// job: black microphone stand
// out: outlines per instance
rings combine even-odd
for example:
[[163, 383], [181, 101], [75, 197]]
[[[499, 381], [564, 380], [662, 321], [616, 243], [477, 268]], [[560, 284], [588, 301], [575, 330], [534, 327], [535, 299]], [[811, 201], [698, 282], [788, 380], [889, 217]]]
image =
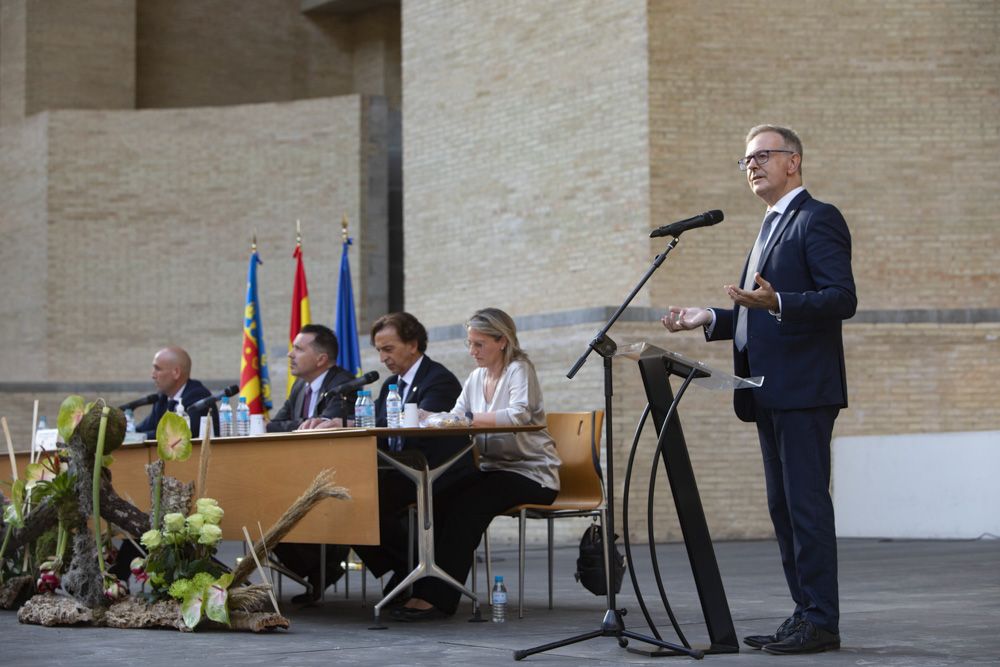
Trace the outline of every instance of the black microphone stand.
[[607, 333], [655, 271], [659, 268], [671, 250], [677, 245], [679, 238], [674, 237], [663, 252], [655, 257], [650, 267], [621, 305], [597, 334], [566, 376], [573, 379], [592, 351], [604, 358], [605, 427], [607, 491], [607, 510], [603, 536], [604, 542], [607, 584], [607, 608], [599, 629], [528, 649], [514, 651], [514, 659], [518, 661], [528, 656], [599, 637], [615, 637], [622, 648], [626, 647], [630, 638], [697, 659], [705, 657], [703, 651], [682, 646], [627, 630], [623, 618], [627, 613], [626, 609], [616, 609], [616, 601], [610, 568], [615, 566], [608, 554], [610, 549], [609, 536], [615, 536], [613, 439], [612, 410], [613, 385], [612, 378], [612, 360], [617, 348], [616, 343], [608, 337]]

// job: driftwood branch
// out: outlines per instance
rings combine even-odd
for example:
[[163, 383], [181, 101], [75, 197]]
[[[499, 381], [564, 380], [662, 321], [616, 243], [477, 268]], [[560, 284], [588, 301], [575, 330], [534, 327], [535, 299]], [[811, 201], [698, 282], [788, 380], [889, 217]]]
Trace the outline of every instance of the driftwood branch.
[[[27, 544], [32, 544], [46, 532], [58, 525], [58, 517], [56, 507], [47, 499], [31, 509], [25, 517], [23, 528], [13, 530], [8, 546], [8, 554], [13, 553], [18, 549]], [[0, 534], [7, 528], [0, 521]]]
[[[110, 476], [103, 474], [101, 486], [101, 517], [134, 538], [140, 536], [149, 529], [150, 523], [149, 516], [118, 495], [112, 486]], [[7, 551], [11, 553], [25, 545], [32, 544], [46, 532], [58, 526], [58, 511], [48, 498], [32, 508], [25, 518], [23, 527], [12, 532]], [[0, 520], [0, 535], [6, 526]]]

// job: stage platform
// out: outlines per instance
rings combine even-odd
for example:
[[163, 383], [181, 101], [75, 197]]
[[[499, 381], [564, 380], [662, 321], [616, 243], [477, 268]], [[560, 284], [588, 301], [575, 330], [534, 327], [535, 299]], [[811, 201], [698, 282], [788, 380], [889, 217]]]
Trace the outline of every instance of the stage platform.
[[[331, 587], [323, 606], [295, 609], [287, 600], [302, 589], [285, 581], [282, 609], [292, 622], [291, 630], [260, 636], [242, 633], [156, 631], [20, 626], [13, 612], [0, 612], [0, 664], [13, 666], [200, 665], [249, 667], [259, 665], [513, 665], [512, 649], [529, 647], [598, 628], [605, 604], [573, 581], [577, 549], [561, 548], [556, 551], [555, 610], [547, 611], [545, 550], [529, 549], [526, 615], [518, 621], [516, 609], [516, 550], [494, 548], [494, 573], [506, 576], [512, 604], [506, 625], [467, 623], [471, 606], [465, 603], [451, 620], [410, 625], [388, 622], [389, 630], [370, 631], [372, 602], [380, 589], [374, 578], [368, 581], [368, 606], [361, 605], [359, 573], [352, 573], [349, 599], [344, 599], [343, 580], [335, 593]], [[840, 540], [842, 651], [803, 657], [778, 657], [747, 649], [733, 655], [707, 655], [701, 665], [870, 665], [919, 666], [1000, 663], [1000, 538], [965, 541]], [[774, 541], [717, 542], [716, 549], [738, 636], [772, 631], [791, 610]], [[707, 641], [682, 544], [658, 547], [670, 601], [690, 641], [697, 646]], [[688, 664], [691, 658], [650, 658], [626, 652], [612, 639], [600, 638], [523, 660], [524, 665]], [[627, 607], [626, 625], [637, 632], [647, 632], [627, 578], [618, 606]], [[664, 640], [675, 640], [663, 611], [656, 614]], [[651, 576], [643, 578], [648, 603], [654, 589]], [[648, 550], [640, 547], [637, 557], [648, 564]]]

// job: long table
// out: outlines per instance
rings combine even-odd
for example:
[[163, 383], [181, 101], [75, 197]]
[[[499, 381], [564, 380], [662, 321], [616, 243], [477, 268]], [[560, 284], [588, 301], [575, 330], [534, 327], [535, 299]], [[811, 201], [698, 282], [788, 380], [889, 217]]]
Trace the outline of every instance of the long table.
[[[205, 494], [217, 500], [226, 513], [221, 524], [224, 540], [243, 540], [242, 527], [246, 525], [252, 536], [257, 536], [257, 522], [266, 531], [303, 492], [322, 468], [336, 470], [335, 483], [349, 490], [351, 500], [328, 499], [321, 502], [291, 530], [286, 539], [292, 542], [373, 545], [379, 544], [376, 439], [374, 430], [342, 429], [327, 431], [312, 431], [212, 439]], [[144, 466], [157, 459], [155, 441], [124, 446], [113, 452], [114, 462], [110, 467], [115, 491], [144, 511], [151, 510], [150, 490]], [[201, 441], [194, 440], [191, 457], [183, 463], [166, 463], [165, 474], [186, 482], [197, 479]], [[23, 476], [29, 453], [17, 454], [19, 473]]]
[[[349, 491], [351, 500], [324, 499], [285, 537], [288, 541], [305, 543], [379, 545], [377, 460], [407, 476], [417, 486], [418, 564], [406, 579], [373, 608], [378, 626], [381, 608], [417, 579], [425, 575], [442, 579], [476, 601], [478, 597], [439, 568], [434, 559], [433, 500], [430, 490], [438, 477], [473, 447], [473, 441], [446, 462], [433, 469], [412, 466], [413, 462], [377, 449], [377, 438], [392, 436], [431, 437], [542, 430], [542, 426], [403, 428], [347, 428], [212, 439], [205, 494], [216, 499], [226, 512], [221, 525], [224, 539], [243, 540], [242, 527], [246, 526], [255, 537], [257, 521], [266, 531], [305, 490], [320, 470], [330, 467], [336, 471], [335, 482]], [[147, 513], [151, 509], [150, 488], [144, 466], [157, 459], [155, 441], [124, 446], [113, 452], [112, 481], [117, 493]], [[168, 475], [184, 481], [196, 480], [202, 440], [194, 440], [191, 457], [183, 463], [169, 462], [165, 469]], [[27, 452], [16, 455], [21, 476], [29, 458]]]

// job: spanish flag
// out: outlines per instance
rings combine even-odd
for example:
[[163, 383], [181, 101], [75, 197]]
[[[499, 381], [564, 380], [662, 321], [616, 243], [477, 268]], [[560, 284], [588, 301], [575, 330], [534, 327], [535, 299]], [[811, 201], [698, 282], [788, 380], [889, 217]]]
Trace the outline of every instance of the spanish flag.
[[[289, 332], [289, 349], [290, 351], [295, 338], [304, 326], [311, 323], [311, 318], [307, 282], [302, 257], [301, 243], [297, 243], [293, 256], [297, 262], [293, 288]], [[289, 395], [296, 379], [290, 372], [287, 380], [286, 399]]]
[[261, 414], [267, 417], [269, 411], [272, 407], [271, 392], [265, 347], [259, 309], [256, 268], [258, 264], [263, 264], [254, 246], [249, 263], [244, 318], [240, 381], [240, 396], [245, 397], [251, 414]]

